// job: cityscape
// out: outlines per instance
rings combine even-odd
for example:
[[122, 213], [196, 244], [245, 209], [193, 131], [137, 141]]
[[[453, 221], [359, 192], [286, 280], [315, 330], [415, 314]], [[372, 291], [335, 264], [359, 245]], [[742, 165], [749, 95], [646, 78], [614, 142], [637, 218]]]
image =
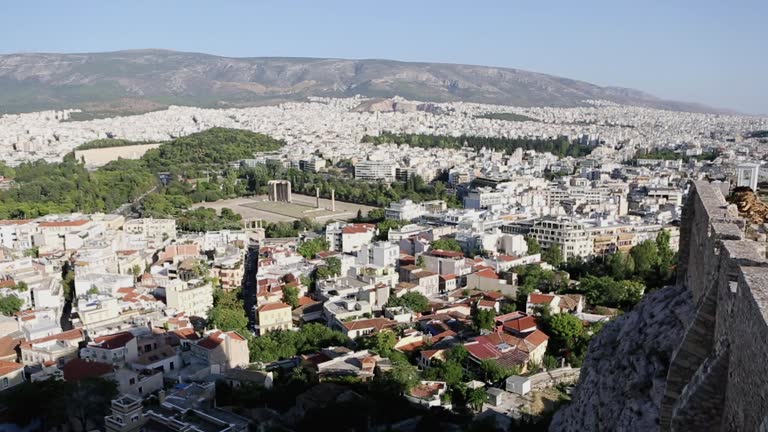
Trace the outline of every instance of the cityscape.
[[[768, 353], [768, 195], [768, 116], [667, 101], [602, 87], [605, 98], [514, 100], [498, 104], [499, 92], [485, 99], [470, 91], [490, 84], [439, 82], [452, 96], [431, 98], [422, 77], [403, 72], [390, 94], [389, 76], [332, 93], [313, 75], [278, 95], [263, 84], [213, 77], [220, 107], [189, 97], [186, 80], [161, 98], [113, 74], [131, 72], [150, 82], [158, 63], [143, 60], [139, 68], [98, 66], [98, 76], [134, 93], [108, 101], [100, 85], [81, 84], [50, 94], [47, 71], [35, 79], [18, 78], [46, 55], [0, 55], [0, 67], [14, 70], [16, 77], [0, 75], [0, 91], [14, 90], [0, 118], [0, 431], [206, 432], [277, 431], [757, 431], [768, 425], [768, 384], [760, 372]], [[532, 81], [521, 81], [538, 92], [558, 92]], [[437, 74], [428, 63], [400, 66]], [[237, 92], [271, 96], [256, 102]]]

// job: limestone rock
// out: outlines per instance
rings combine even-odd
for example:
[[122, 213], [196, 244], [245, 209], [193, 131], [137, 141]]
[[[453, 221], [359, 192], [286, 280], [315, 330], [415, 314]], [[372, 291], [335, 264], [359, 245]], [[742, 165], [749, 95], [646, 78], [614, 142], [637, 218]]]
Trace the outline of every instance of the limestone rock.
[[625, 314], [608, 324], [592, 341], [582, 369], [580, 379], [571, 404], [558, 411], [550, 427], [550, 431], [658, 431], [658, 411], [664, 391], [668, 367], [674, 350], [681, 342], [687, 325], [692, 319], [695, 309], [688, 291], [681, 287], [667, 287], [650, 294], [632, 311]]

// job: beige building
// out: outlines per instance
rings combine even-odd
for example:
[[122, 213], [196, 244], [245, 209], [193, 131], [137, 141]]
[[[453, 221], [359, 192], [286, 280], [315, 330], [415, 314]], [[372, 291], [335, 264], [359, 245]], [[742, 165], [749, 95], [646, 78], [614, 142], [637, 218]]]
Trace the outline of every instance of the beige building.
[[142, 235], [146, 239], [150, 238], [157, 239], [172, 239], [176, 238], [176, 223], [175, 219], [164, 219], [144, 218], [126, 221], [123, 227], [124, 231], [130, 234]]
[[245, 367], [250, 363], [249, 356], [248, 342], [245, 338], [236, 332], [232, 331], [228, 332], [223, 332], [219, 330], [213, 330], [195, 344], [191, 346], [191, 351], [194, 355], [208, 363], [212, 368], [218, 366], [221, 370], [225, 370], [238, 367]]
[[23, 373], [24, 365], [19, 363], [4, 361], [0, 361], [0, 391], [6, 390], [24, 382]]
[[167, 307], [176, 310], [176, 312], [184, 312], [188, 315], [206, 318], [209, 311], [213, 305], [213, 287], [211, 283], [200, 281], [194, 281], [184, 282], [180, 280], [176, 280], [166, 286], [166, 299]]
[[277, 303], [272, 303], [261, 305], [257, 310], [257, 321], [255, 328], [258, 334], [262, 335], [271, 331], [280, 330], [286, 330], [292, 328], [292, 309], [290, 305], [281, 302]]

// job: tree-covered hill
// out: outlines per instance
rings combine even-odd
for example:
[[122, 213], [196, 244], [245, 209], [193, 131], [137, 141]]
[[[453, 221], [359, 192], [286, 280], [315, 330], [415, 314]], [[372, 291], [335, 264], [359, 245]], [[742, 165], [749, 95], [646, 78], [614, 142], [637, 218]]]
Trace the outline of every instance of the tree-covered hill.
[[0, 219], [33, 218], [52, 213], [85, 212], [109, 212], [140, 197], [159, 185], [157, 173], [163, 171], [171, 171], [176, 174], [193, 176], [204, 170], [225, 168], [229, 162], [252, 157], [255, 153], [279, 149], [283, 143], [268, 136], [242, 130], [215, 128], [165, 143], [137, 160], [118, 159], [91, 173], [70, 154], [57, 164], [38, 161], [10, 168], [0, 163], [0, 174], [16, 181], [16, 187], [0, 192]]

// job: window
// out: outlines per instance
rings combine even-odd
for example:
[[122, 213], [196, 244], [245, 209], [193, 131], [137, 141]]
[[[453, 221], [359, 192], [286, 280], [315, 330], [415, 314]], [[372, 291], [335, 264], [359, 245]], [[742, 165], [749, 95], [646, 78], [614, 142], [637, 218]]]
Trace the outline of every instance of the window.
[[134, 378], [130, 378], [129, 381], [129, 385], [134, 385], [136, 383], [136, 379]]
[[131, 417], [131, 422], [135, 422], [138, 421], [139, 417], [138, 415], [135, 415]]
[[174, 370], [174, 363], [172, 360], [169, 365], [170, 370]]
[[7, 377], [4, 377], [2, 381], [2, 388], [7, 388], [9, 385], [9, 381]]

